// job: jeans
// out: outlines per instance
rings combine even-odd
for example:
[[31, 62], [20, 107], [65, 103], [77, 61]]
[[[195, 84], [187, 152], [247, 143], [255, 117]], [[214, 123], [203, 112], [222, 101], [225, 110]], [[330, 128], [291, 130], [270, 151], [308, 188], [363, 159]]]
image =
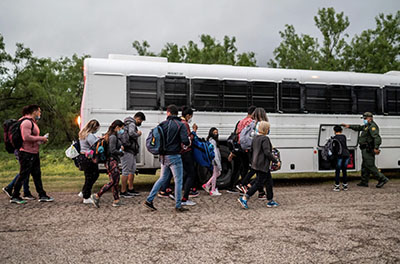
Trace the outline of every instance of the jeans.
[[42, 197], [47, 197], [46, 193], [43, 188], [41, 177], [41, 173], [40, 162], [39, 154], [34, 154], [26, 152], [20, 151], [19, 154], [20, 174], [15, 183], [14, 188], [13, 194], [12, 198], [19, 198], [20, 194], [20, 190], [23, 182], [27, 179], [29, 179], [29, 175], [32, 175], [37, 193], [39, 194], [39, 198]]
[[342, 169], [343, 177], [342, 182], [343, 184], [347, 184], [347, 166], [349, 162], [349, 158], [337, 158], [337, 160], [335, 172], [335, 184], [338, 185], [339, 185], [340, 181], [340, 172]]
[[190, 189], [194, 186], [195, 176], [195, 172], [194, 161], [192, 151], [187, 151], [189, 152], [182, 153], [181, 158], [182, 158], [183, 168], [183, 178], [185, 183], [184, 186], [184, 193], [183, 198], [187, 200], [189, 197]]
[[[30, 193], [29, 184], [29, 177], [23, 181], [23, 185], [24, 195], [32, 194]], [[7, 189], [12, 191], [16, 181], [19, 176], [19, 174], [17, 174], [11, 182], [6, 188]]]
[[176, 208], [181, 208], [182, 190], [183, 167], [182, 162], [181, 155], [177, 154], [175, 155], [169, 155], [161, 156], [160, 161], [161, 159], [161, 169], [160, 178], [156, 182], [153, 187], [147, 199], [148, 202], [152, 202], [160, 188], [168, 181], [170, 173], [173, 175], [175, 184], [175, 194]]
[[245, 195], [249, 198], [255, 193], [258, 189], [263, 188], [264, 183], [266, 184], [267, 196], [268, 201], [273, 199], [273, 183], [271, 173], [270, 171], [266, 172], [258, 171], [256, 171], [256, 175], [257, 175], [254, 183]]

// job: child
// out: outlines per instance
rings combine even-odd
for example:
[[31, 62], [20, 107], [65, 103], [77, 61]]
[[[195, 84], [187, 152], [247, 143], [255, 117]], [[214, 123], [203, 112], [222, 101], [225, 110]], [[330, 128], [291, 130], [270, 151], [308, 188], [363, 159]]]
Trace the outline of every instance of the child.
[[347, 166], [349, 162], [350, 153], [347, 147], [347, 141], [346, 136], [342, 134], [342, 126], [336, 125], [333, 129], [335, 133], [334, 139], [336, 139], [333, 144], [333, 154], [336, 159], [335, 180], [334, 191], [340, 191], [340, 170], [342, 170], [343, 175], [342, 184], [343, 190], [348, 191], [347, 176]]
[[105, 184], [97, 194], [92, 194], [91, 196], [92, 202], [95, 207], [99, 208], [99, 201], [101, 196], [111, 188], [113, 192], [114, 201], [112, 206], [117, 207], [121, 205], [119, 197], [119, 187], [120, 173], [118, 165], [120, 161], [119, 157], [123, 155], [123, 147], [118, 139], [117, 134], [124, 134], [124, 123], [120, 120], [115, 120], [110, 126], [107, 132], [104, 137], [105, 140], [108, 145], [108, 150], [106, 164], [105, 164], [110, 181], [109, 183]]
[[[213, 196], [218, 196], [222, 194], [216, 188], [216, 178], [220, 176], [222, 169], [221, 161], [221, 157], [219, 148], [218, 135], [218, 129], [214, 127], [210, 128], [209, 133], [207, 139], [214, 147], [215, 157], [212, 163], [213, 163], [213, 174], [212, 176], [207, 183], [202, 185], [203, 189], [208, 193]], [[210, 183], [211, 185], [211, 192], [210, 189]]]
[[272, 180], [270, 170], [270, 165], [271, 161], [276, 162], [278, 167], [281, 163], [275, 158], [271, 152], [272, 150], [272, 146], [269, 137], [267, 136], [270, 127], [270, 123], [262, 120], [259, 124], [258, 131], [257, 135], [254, 137], [251, 146], [252, 157], [251, 164], [251, 168], [256, 171], [256, 179], [254, 183], [244, 196], [239, 198], [238, 200], [241, 205], [244, 209], [248, 209], [247, 202], [252, 195], [260, 188], [266, 183], [267, 187], [267, 199], [269, 200], [266, 207], [276, 207], [280, 205], [273, 200]]

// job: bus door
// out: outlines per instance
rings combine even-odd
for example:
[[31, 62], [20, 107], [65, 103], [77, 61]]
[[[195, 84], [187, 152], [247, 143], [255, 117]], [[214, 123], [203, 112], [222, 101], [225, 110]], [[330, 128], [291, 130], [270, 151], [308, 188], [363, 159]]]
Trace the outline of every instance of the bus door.
[[[327, 161], [323, 159], [321, 154], [324, 146], [330, 137], [335, 136], [333, 128], [336, 125], [332, 124], [321, 124], [319, 129], [318, 144], [318, 171], [334, 170], [336, 165], [334, 160], [329, 160]], [[346, 137], [347, 141], [347, 146], [350, 152], [350, 160], [347, 169], [354, 170], [356, 167], [356, 161], [355, 156], [357, 152], [356, 149], [358, 144], [358, 140], [359, 132], [352, 130], [348, 128], [343, 127], [343, 133]]]

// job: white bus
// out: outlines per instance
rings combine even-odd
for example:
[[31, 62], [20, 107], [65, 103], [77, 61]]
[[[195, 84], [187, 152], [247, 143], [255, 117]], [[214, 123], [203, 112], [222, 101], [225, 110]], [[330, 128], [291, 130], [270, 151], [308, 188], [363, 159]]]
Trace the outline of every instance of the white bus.
[[[97, 119], [101, 125], [100, 133], [104, 133], [112, 121], [134, 115], [138, 111], [144, 112], [146, 119], [141, 128], [143, 134], [140, 140], [140, 151], [137, 159], [138, 169], [154, 173], [160, 166], [158, 157], [151, 154], [146, 150], [145, 143], [149, 130], [166, 118], [166, 107], [170, 104], [191, 106], [195, 111], [192, 123], [199, 125], [198, 136], [206, 137], [210, 127], [217, 127], [220, 133], [221, 151], [223, 158], [223, 174], [219, 179], [219, 184], [223, 185], [230, 180], [233, 165], [227, 161], [228, 149], [225, 141], [234, 129], [236, 122], [245, 117], [249, 106], [254, 105], [265, 109], [271, 122], [271, 142], [281, 151], [282, 165], [281, 173], [300, 172], [319, 172], [333, 170], [332, 166], [321, 159], [320, 151], [327, 138], [333, 134], [332, 125], [344, 123], [353, 124], [362, 124], [361, 113], [368, 111], [374, 113], [374, 119], [379, 126], [382, 139], [381, 154], [376, 158], [378, 167], [382, 169], [400, 169], [400, 72], [389, 72], [385, 74], [367, 74], [363, 73], [276, 69], [257, 67], [242, 67], [223, 65], [210, 65], [170, 63], [164, 58], [121, 55], [109, 55], [109, 59], [89, 58], [84, 60], [84, 91], [81, 106], [81, 124], [83, 125], [91, 119]], [[358, 133], [345, 129], [352, 156], [350, 170], [361, 170], [361, 153], [357, 147]]]

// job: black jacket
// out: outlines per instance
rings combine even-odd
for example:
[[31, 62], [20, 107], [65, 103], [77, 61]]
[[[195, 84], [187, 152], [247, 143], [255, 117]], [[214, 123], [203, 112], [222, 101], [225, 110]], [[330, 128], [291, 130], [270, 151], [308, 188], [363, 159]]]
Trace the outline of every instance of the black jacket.
[[[342, 134], [339, 134], [334, 136], [334, 139], [338, 140], [341, 146], [337, 146], [334, 142], [333, 149], [333, 153], [335, 157], [342, 158], [346, 158], [350, 157], [350, 153], [347, 146], [347, 142], [346, 136]], [[339, 151], [339, 149], [343, 150], [341, 154], [338, 153]]]
[[165, 138], [165, 155], [172, 155], [179, 154], [181, 150], [181, 143], [187, 146], [190, 144], [189, 138], [186, 129], [183, 124], [177, 116], [168, 116], [167, 119], [160, 124], [163, 130]]
[[257, 171], [268, 172], [270, 167], [270, 161], [277, 162], [279, 161], [272, 155], [272, 146], [269, 137], [262, 135], [257, 135], [253, 138], [251, 148], [252, 154], [252, 158], [251, 167], [255, 170]]

